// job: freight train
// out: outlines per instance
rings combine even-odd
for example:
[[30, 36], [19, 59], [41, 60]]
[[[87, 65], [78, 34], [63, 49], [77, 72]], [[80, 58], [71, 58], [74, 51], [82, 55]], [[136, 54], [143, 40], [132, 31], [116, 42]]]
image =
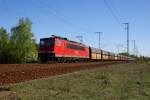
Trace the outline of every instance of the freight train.
[[88, 46], [81, 43], [75, 42], [76, 41], [71, 41], [66, 38], [61, 37], [52, 35], [52, 37], [46, 38], [41, 38], [40, 41], [39, 51], [38, 55], [41, 61], [44, 62], [48, 61], [65, 62], [69, 62], [86, 61], [125, 61], [129, 60], [129, 57], [113, 53], [99, 49]]

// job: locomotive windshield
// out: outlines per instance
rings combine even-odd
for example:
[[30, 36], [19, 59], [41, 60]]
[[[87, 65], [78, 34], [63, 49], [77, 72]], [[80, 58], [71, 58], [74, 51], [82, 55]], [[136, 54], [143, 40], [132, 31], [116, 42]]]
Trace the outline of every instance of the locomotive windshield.
[[53, 39], [52, 39], [46, 38], [48, 39], [41, 39], [40, 41], [40, 45], [43, 46], [53, 46], [54, 42], [53, 43]]

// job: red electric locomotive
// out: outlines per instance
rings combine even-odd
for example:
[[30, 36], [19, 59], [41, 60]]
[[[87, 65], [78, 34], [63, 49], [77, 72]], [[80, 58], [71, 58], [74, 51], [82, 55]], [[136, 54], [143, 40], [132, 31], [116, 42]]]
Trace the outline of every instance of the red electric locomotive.
[[42, 61], [56, 61], [60, 62], [73, 61], [78, 61], [78, 60], [82, 61], [89, 60], [90, 55], [89, 54], [89, 47], [83, 44], [76, 42], [67, 40], [67, 38], [61, 38], [63, 37], [55, 36], [53, 35], [52, 37], [48, 38], [44, 38], [40, 39], [39, 56], [39, 57], [41, 60]]

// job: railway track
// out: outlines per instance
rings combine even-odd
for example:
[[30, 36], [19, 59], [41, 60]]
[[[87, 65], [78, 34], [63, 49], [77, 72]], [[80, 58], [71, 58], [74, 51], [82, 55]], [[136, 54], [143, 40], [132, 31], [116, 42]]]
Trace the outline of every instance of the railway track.
[[88, 69], [97, 67], [101, 67], [105, 65], [106, 66], [108, 65], [122, 63], [117, 61], [118, 62], [113, 61], [115, 62], [88, 62], [72, 63], [65, 63], [49, 64], [0, 64], [0, 85], [5, 85], [17, 83], [28, 81], [36, 79], [45, 78], [52, 76], [60, 75], [73, 72], [79, 70]]

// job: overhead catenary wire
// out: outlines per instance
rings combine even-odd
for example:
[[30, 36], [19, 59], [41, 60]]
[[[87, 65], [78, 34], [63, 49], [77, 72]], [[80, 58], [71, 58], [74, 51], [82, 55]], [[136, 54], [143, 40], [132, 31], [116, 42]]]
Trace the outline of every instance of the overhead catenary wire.
[[121, 25], [121, 22], [119, 18], [116, 14], [113, 9], [110, 5], [107, 0], [103, 0], [105, 5], [111, 14], [119, 25]]
[[117, 15], [120, 20], [120, 22], [122, 17], [118, 10], [114, 5], [112, 1], [113, 0], [108, 0], [110, 5], [114, 11], [116, 15], [116, 17]]
[[[111, 14], [119, 25], [122, 27], [122, 23], [120, 18], [121, 18], [119, 13], [116, 8], [112, 5], [112, 1], [110, 0], [104, 0], [104, 3]], [[129, 29], [128, 25], [127, 26], [127, 48], [126, 46], [127, 50], [127, 53], [129, 53]], [[130, 23], [125, 23], [125, 24], [129, 24]], [[108, 3], [108, 1], [109, 1], [109, 2]], [[119, 17], [118, 18], [118, 16], [119, 16]]]
[[[55, 17], [58, 20], [61, 22], [69, 26], [69, 27], [72, 27], [75, 28], [75, 29], [80, 30], [85, 32], [88, 33], [87, 30], [89, 30], [89, 29], [84, 28], [74, 23], [72, 23], [71, 21], [68, 20], [68, 19], [66, 19], [63, 17], [57, 14], [57, 12], [53, 8], [46, 4], [45, 3], [43, 3], [43, 1], [38, 0], [39, 3], [39, 5], [37, 5], [37, 1], [36, 2], [34, 2], [36, 4], [36, 6], [40, 7], [40, 8], [45, 8], [45, 10], [47, 10], [47, 13]], [[43, 7], [42, 5], [44, 5]], [[31, 0], [32, 1], [32, 0]], [[33, 1], [34, 1], [34, 0]], [[48, 12], [49, 12], [49, 13]]]

